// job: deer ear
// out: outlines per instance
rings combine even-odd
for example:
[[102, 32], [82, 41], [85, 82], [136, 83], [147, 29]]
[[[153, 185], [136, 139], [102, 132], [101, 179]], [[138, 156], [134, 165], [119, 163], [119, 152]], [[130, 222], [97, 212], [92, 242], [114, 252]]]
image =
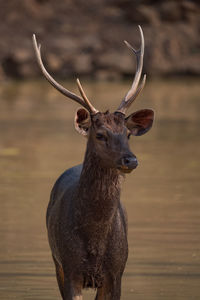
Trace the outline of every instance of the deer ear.
[[154, 111], [150, 109], [145, 109], [134, 112], [125, 119], [125, 124], [126, 126], [130, 131], [132, 135], [139, 136], [144, 134], [149, 131], [152, 126], [154, 118]]
[[74, 121], [75, 129], [81, 134], [85, 136], [87, 136], [91, 123], [90, 115], [88, 111], [84, 108], [79, 108], [76, 112]]

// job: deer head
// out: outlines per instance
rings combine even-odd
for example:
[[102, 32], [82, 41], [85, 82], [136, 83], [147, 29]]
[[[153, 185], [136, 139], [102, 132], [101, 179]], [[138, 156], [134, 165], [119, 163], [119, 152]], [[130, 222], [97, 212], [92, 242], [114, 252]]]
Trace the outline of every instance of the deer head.
[[128, 141], [131, 136], [139, 136], [145, 134], [152, 126], [154, 118], [154, 112], [150, 109], [143, 109], [135, 112], [126, 117], [126, 111], [130, 106], [142, 90], [145, 84], [146, 75], [144, 75], [140, 85], [140, 81], [143, 67], [144, 45], [144, 39], [141, 27], [139, 25], [139, 29], [141, 38], [141, 46], [139, 50], [135, 50], [126, 40], [125, 43], [130, 50], [136, 55], [136, 73], [132, 85], [130, 89], [121, 102], [119, 106], [114, 113], [104, 112], [106, 113], [99, 112], [89, 101], [80, 83], [79, 79], [77, 79], [78, 86], [81, 97], [80, 97], [66, 89], [54, 80], [52, 76], [48, 73], [42, 61], [41, 54], [41, 45], [38, 46], [35, 35], [33, 35], [33, 43], [38, 63], [43, 74], [48, 81], [60, 92], [67, 97], [81, 104], [82, 108], [78, 109], [75, 115], [75, 129], [81, 134], [88, 137], [88, 145], [90, 148], [99, 158], [100, 163], [105, 167], [118, 169], [125, 173], [130, 172], [137, 167], [137, 160], [135, 156], [131, 151], [129, 147]]

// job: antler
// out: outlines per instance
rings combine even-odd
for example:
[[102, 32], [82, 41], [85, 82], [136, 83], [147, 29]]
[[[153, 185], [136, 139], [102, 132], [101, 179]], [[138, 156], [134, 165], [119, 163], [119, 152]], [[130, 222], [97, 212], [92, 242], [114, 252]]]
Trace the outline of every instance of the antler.
[[138, 26], [140, 31], [141, 41], [141, 46], [139, 50], [135, 50], [127, 41], [124, 41], [128, 48], [132, 51], [133, 51], [136, 56], [136, 72], [131, 88], [123, 99], [120, 105], [117, 110], [117, 112], [120, 112], [124, 114], [128, 108], [136, 98], [142, 90], [145, 84], [146, 76], [145, 74], [140, 85], [139, 84], [139, 83], [141, 76], [143, 66], [144, 46], [144, 38], [142, 28], [139, 26]]
[[37, 60], [40, 68], [43, 74], [50, 84], [65, 96], [77, 102], [83, 106], [92, 114], [95, 114], [99, 111], [95, 109], [86, 96], [81, 85], [79, 80], [77, 78], [77, 82], [79, 90], [83, 99], [75, 94], [71, 92], [62, 86], [57, 82], [54, 79], [47, 71], [42, 61], [41, 54], [41, 45], [38, 46], [35, 34], [33, 34], [33, 44], [35, 51]]

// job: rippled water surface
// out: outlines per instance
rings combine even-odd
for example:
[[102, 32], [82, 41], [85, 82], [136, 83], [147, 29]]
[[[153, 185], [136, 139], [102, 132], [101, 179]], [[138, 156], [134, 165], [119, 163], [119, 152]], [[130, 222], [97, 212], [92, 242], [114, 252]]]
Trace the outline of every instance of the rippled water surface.
[[[179, 79], [171, 81], [155, 81], [148, 83], [132, 110], [148, 107], [156, 109], [156, 122], [149, 134], [131, 139], [131, 146], [139, 161], [139, 167], [127, 177], [123, 187], [122, 197], [128, 212], [129, 222], [129, 258], [123, 278], [122, 300], [147, 300], [173, 299], [196, 300], [200, 299], [200, 97], [200, 87], [197, 81]], [[85, 149], [86, 140], [77, 134], [73, 127], [73, 119], [77, 105], [56, 92], [43, 80], [42, 82], [11, 83], [1, 84], [0, 91], [0, 299], [60, 299], [46, 233], [45, 222], [45, 214], [51, 188], [57, 177], [67, 168], [82, 161]], [[89, 97], [100, 110], [114, 110], [131, 83], [98, 83], [86, 82], [84, 85]], [[93, 292], [87, 291], [84, 299], [93, 299]], [[68, 82], [66, 86], [73, 90], [77, 88], [74, 83]]]

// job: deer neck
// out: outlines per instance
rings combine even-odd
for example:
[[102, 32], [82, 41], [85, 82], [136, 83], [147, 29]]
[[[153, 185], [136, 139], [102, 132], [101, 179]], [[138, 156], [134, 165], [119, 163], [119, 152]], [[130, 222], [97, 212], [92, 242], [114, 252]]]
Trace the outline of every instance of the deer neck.
[[82, 172], [80, 178], [77, 197], [78, 204], [79, 218], [80, 222], [84, 221], [92, 224], [109, 223], [116, 211], [119, 204], [120, 198], [120, 188], [121, 176], [118, 170], [102, 166], [101, 161], [97, 154], [91, 149], [95, 149], [88, 144], [85, 156]]

